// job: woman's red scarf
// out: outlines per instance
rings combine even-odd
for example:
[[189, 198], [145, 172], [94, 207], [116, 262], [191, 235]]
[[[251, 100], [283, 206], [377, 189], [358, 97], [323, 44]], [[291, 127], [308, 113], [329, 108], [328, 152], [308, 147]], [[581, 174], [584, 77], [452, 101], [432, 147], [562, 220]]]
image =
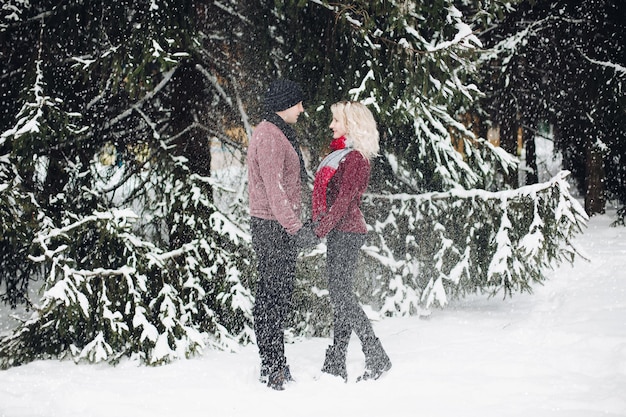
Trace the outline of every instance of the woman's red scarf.
[[322, 160], [317, 170], [314, 181], [314, 185], [312, 195], [312, 216], [314, 221], [318, 221], [327, 211], [326, 193], [328, 184], [335, 173], [340, 163], [344, 158], [353, 148], [346, 144], [346, 138], [343, 136], [333, 140], [330, 145], [332, 152]]

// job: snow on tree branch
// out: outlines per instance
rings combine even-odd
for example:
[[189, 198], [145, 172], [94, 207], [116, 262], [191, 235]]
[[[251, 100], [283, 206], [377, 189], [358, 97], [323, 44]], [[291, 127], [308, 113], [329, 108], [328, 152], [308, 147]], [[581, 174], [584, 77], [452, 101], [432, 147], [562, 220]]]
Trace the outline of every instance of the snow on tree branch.
[[33, 93], [33, 101], [29, 103], [24, 104], [17, 115], [18, 120], [13, 128], [8, 129], [0, 135], [1, 145], [7, 137], [13, 137], [16, 139], [25, 134], [30, 133], [39, 133], [43, 115], [43, 108], [46, 106], [55, 107], [56, 103], [48, 96], [44, 95], [44, 82], [43, 78], [42, 61], [37, 59], [36, 64], [36, 76], [33, 87], [29, 90]]
[[467, 293], [484, 292], [493, 295], [501, 292], [507, 297], [516, 292], [532, 291], [532, 283], [544, 281], [544, 270], [567, 260], [571, 262], [581, 252], [571, 244], [573, 235], [581, 232], [588, 218], [580, 204], [569, 194], [569, 186], [566, 180], [568, 173], [563, 171], [546, 183], [497, 192], [455, 189], [445, 192], [426, 193], [421, 195], [396, 194], [392, 195], [367, 195], [365, 200], [388, 215], [375, 223], [371, 246], [381, 248], [379, 251], [365, 250], [369, 266], [382, 281], [380, 297], [374, 302], [383, 306], [381, 313], [388, 315], [414, 314], [420, 309], [446, 305], [450, 299], [459, 297]]
[[581, 51], [579, 51], [584, 58], [590, 62], [599, 66], [613, 69], [616, 72], [617, 76], [621, 78], [626, 77], [626, 67], [609, 61], [602, 61], [590, 58], [585, 54]]

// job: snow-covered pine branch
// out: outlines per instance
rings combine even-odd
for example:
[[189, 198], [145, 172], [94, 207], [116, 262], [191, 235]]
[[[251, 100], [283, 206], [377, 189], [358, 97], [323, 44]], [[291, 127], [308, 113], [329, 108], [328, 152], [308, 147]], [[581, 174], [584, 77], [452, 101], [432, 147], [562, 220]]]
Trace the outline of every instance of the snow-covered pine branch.
[[518, 292], [532, 291], [532, 285], [544, 281], [546, 270], [566, 260], [572, 262], [575, 255], [581, 253], [571, 244], [573, 235], [581, 232], [588, 218], [579, 203], [571, 196], [566, 178], [569, 173], [562, 171], [549, 182], [498, 192], [453, 189], [447, 192], [428, 193], [421, 195], [367, 195], [366, 200], [380, 209], [388, 217], [376, 220], [369, 245], [385, 249], [374, 252], [366, 250], [369, 268], [375, 272], [378, 295], [372, 302], [382, 307], [381, 313], [388, 315], [415, 314], [420, 307], [444, 306], [452, 299], [471, 293], [502, 294], [506, 297]]
[[[214, 207], [203, 191], [207, 179], [192, 174], [186, 181], [174, 179], [170, 204], [177, 218], [170, 226], [191, 239], [167, 251], [137, 234], [134, 225], [140, 219], [128, 209], [96, 212], [57, 228], [49, 218], [34, 239], [37, 253], [29, 258], [48, 272], [41, 301], [33, 316], [0, 341], [1, 367], [12, 366], [38, 358], [70, 356], [76, 361], [103, 361], [115, 363], [123, 356], [133, 356], [147, 364], [159, 364], [196, 353], [206, 346], [224, 349], [234, 349], [240, 344], [254, 340], [251, 326], [252, 296], [244, 274], [249, 257], [239, 258], [232, 253], [244, 253], [249, 242], [249, 236]], [[198, 213], [212, 213], [206, 218]]]

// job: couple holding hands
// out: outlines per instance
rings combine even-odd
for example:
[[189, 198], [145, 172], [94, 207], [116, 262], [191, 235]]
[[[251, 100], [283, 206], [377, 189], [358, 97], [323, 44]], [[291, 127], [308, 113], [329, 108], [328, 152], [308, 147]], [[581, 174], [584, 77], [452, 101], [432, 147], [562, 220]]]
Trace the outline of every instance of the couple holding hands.
[[312, 221], [301, 222], [301, 188], [308, 178], [293, 125], [304, 110], [302, 90], [295, 82], [280, 78], [272, 83], [266, 92], [264, 102], [266, 113], [263, 120], [254, 130], [247, 153], [249, 197], [252, 244], [257, 257], [258, 284], [254, 309], [254, 328], [261, 361], [261, 381], [276, 390], [284, 389], [285, 384], [293, 379], [286, 361], [284, 345], [284, 322], [290, 311], [290, 302], [294, 286], [297, 256], [300, 250], [315, 246], [322, 238], [326, 238], [328, 288], [333, 309], [333, 344], [327, 348], [322, 372], [341, 377], [347, 381], [346, 358], [349, 341], [353, 330], [360, 339], [365, 357], [365, 372], [359, 379], [376, 379], [391, 368], [391, 362], [374, 332], [371, 323], [359, 303], [353, 288], [354, 276], [360, 248], [364, 244], [367, 228], [360, 206], [362, 196], [368, 185], [370, 174], [370, 160], [379, 153], [379, 135], [374, 117], [367, 107], [357, 102], [339, 102], [331, 105], [332, 119], [330, 126], [333, 136], [330, 146], [332, 151], [321, 163], [316, 172], [312, 197]]

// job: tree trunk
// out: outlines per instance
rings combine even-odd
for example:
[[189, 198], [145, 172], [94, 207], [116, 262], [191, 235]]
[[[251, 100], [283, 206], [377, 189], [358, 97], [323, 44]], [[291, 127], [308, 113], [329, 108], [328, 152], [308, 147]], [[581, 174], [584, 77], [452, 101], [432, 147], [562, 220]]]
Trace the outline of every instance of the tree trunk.
[[536, 157], [536, 145], [534, 136], [531, 136], [525, 140], [526, 156], [526, 165], [527, 167], [526, 178], [525, 185], [535, 184], [539, 182], [538, 175], [538, 171]]
[[[513, 117], [503, 119], [500, 125], [500, 145], [504, 150], [513, 155], [517, 156], [517, 131], [516, 124]], [[516, 188], [518, 187], [518, 173], [516, 172], [508, 176], [506, 180], [509, 185]]]
[[595, 146], [595, 142], [592, 142], [592, 138], [589, 138], [587, 142], [586, 160], [585, 189], [585, 210], [588, 215], [599, 214], [605, 213], [605, 205], [606, 201], [605, 194], [605, 176], [602, 152]]

